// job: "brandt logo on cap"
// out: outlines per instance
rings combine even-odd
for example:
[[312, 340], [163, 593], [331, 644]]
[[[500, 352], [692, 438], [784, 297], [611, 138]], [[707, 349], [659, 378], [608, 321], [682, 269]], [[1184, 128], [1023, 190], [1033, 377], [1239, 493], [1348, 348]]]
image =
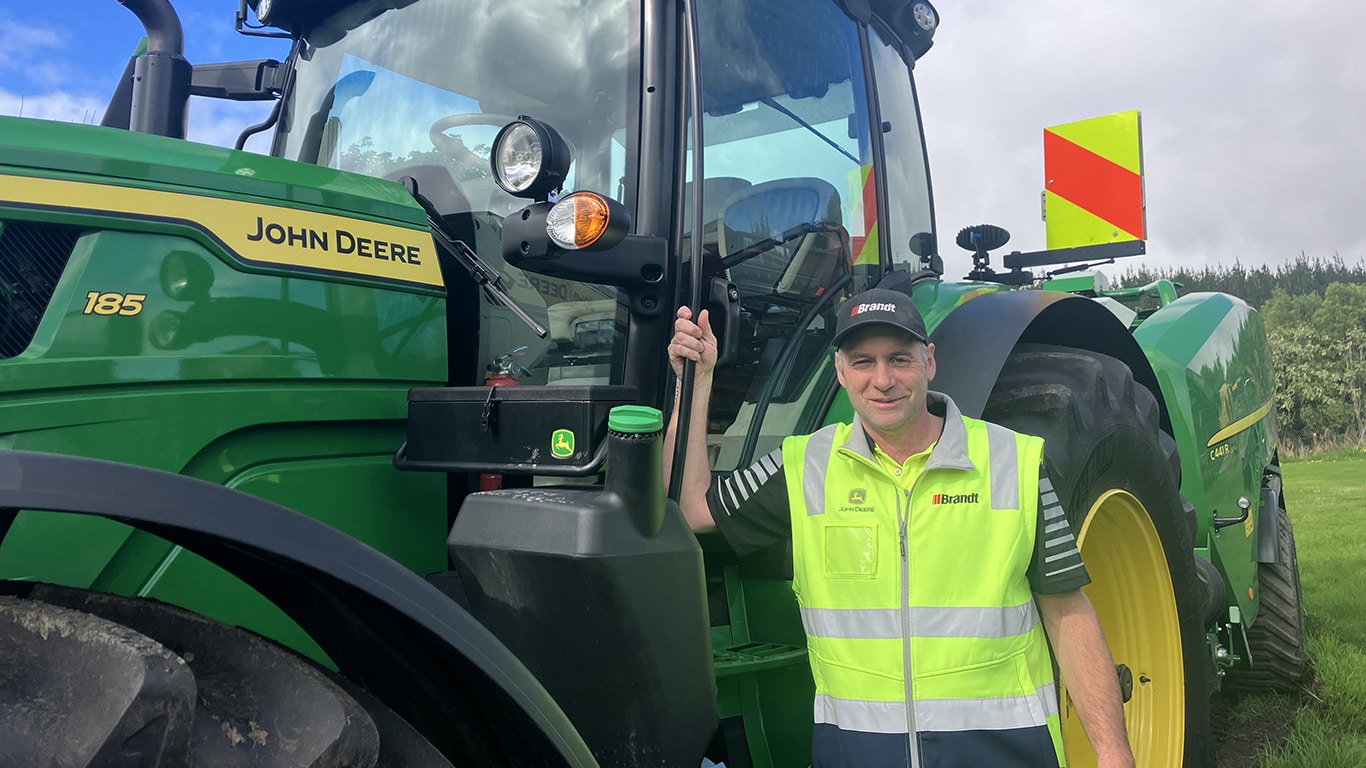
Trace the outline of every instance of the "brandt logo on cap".
[[855, 306], [852, 310], [850, 316], [855, 316], [867, 312], [876, 311], [897, 312], [897, 306], [893, 303], [863, 303]]

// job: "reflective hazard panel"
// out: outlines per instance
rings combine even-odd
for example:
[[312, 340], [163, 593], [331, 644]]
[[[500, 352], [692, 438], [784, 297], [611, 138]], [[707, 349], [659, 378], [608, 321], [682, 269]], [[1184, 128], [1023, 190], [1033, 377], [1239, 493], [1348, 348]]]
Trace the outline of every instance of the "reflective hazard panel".
[[1140, 112], [1133, 110], [1049, 127], [1044, 130], [1044, 154], [1045, 176], [1044, 207], [1048, 250], [1146, 239], [1146, 222], [1141, 145]]
[[847, 173], [848, 185], [847, 193], [851, 208], [846, 213], [846, 225], [851, 233], [852, 265], [877, 265], [879, 257], [878, 228], [875, 179], [872, 164], [867, 164], [851, 170]]

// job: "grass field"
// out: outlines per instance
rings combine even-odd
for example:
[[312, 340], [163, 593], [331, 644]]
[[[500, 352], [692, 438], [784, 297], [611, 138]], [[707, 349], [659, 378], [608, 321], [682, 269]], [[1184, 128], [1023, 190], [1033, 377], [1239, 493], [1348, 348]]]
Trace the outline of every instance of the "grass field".
[[[1285, 504], [1294, 526], [1307, 619], [1308, 653], [1316, 672], [1315, 681], [1300, 697], [1248, 696], [1219, 704], [1226, 727], [1241, 744], [1226, 743], [1228, 755], [1221, 754], [1220, 767], [1257, 765], [1263, 768], [1361, 768], [1366, 765], [1366, 452], [1344, 451], [1285, 462], [1283, 467]], [[1258, 743], [1263, 748], [1251, 751], [1249, 742]]]

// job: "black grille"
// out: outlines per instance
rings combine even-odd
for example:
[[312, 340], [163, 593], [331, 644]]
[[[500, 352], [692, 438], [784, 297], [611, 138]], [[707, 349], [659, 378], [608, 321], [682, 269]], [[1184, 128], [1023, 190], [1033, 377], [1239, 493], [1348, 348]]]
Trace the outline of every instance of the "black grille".
[[80, 234], [78, 228], [29, 222], [5, 221], [0, 230], [0, 358], [9, 358], [20, 354], [30, 343], [52, 296], [56, 285]]

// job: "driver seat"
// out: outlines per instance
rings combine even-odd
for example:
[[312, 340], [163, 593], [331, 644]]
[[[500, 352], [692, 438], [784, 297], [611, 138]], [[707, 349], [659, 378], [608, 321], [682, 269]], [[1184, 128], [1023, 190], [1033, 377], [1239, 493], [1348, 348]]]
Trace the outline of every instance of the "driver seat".
[[[734, 194], [722, 206], [719, 225], [723, 263], [730, 264], [730, 276], [743, 293], [807, 298], [818, 295], [848, 266], [851, 253], [848, 234], [842, 223], [842, 206], [838, 192], [830, 183], [818, 178], [805, 177], [775, 180], [758, 184]], [[745, 251], [767, 240], [775, 244], [746, 258]], [[793, 235], [793, 241], [782, 243], [784, 235]]]

